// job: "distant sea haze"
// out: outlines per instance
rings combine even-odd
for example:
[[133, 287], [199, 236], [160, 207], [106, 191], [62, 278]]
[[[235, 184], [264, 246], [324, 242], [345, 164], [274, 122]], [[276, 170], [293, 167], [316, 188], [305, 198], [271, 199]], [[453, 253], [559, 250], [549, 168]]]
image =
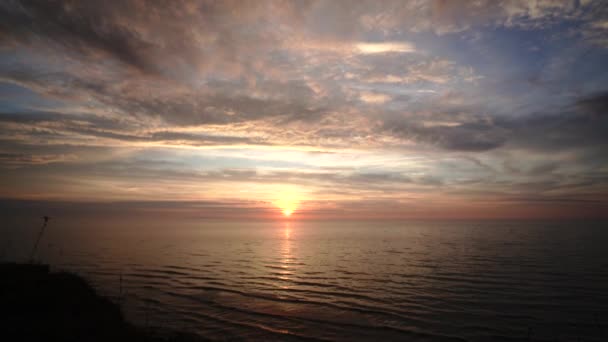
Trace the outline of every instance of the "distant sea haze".
[[[86, 277], [104, 294], [120, 301], [129, 319], [139, 325], [171, 327], [197, 333], [209, 339], [295, 340], [466, 341], [607, 341], [608, 337], [608, 233], [605, 222], [499, 221], [440, 221], [434, 222], [412, 221], [283, 221], [236, 222], [222, 221], [165, 221], [130, 223], [51, 220], [42, 238], [35, 258], [58, 268], [74, 271]], [[32, 221], [0, 229], [5, 239], [0, 246], [0, 256], [7, 260], [22, 261], [27, 258], [39, 227]]]

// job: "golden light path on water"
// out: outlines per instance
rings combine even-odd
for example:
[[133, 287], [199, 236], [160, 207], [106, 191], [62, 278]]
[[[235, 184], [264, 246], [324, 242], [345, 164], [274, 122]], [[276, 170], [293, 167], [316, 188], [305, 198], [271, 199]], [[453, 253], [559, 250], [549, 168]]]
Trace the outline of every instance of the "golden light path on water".
[[[283, 237], [280, 250], [281, 256], [281, 265], [282, 269], [280, 278], [285, 280], [289, 280], [292, 275], [293, 268], [292, 241], [291, 242], [292, 227], [291, 222], [284, 222], [283, 232], [284, 238]], [[290, 288], [282, 283], [279, 287], [286, 288]]]

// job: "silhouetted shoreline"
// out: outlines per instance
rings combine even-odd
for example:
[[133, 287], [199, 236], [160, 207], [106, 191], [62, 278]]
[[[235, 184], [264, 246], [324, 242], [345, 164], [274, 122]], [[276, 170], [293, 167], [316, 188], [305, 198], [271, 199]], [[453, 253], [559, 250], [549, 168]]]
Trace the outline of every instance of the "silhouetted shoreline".
[[49, 265], [34, 264], [0, 263], [0, 325], [3, 337], [8, 341], [181, 341], [203, 341], [199, 336], [175, 331], [139, 328], [125, 321], [119, 306], [107, 298], [101, 296], [81, 277], [72, 273], [51, 271]]

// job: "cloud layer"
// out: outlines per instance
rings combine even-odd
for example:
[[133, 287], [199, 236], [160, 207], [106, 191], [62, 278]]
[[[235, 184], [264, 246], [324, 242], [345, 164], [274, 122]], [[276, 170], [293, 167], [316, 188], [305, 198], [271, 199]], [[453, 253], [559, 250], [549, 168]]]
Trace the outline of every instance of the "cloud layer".
[[604, 62], [608, 54], [608, 9], [599, 1], [538, 1], [357, 1], [131, 1], [111, 2], [77, 1], [7, 1], [0, 4], [0, 183], [4, 199], [49, 201], [166, 201], [252, 203], [264, 213], [282, 196], [300, 197], [300, 212], [310, 216], [422, 217], [427, 216], [521, 217], [562, 215], [596, 216], [607, 210], [608, 132], [608, 73]]

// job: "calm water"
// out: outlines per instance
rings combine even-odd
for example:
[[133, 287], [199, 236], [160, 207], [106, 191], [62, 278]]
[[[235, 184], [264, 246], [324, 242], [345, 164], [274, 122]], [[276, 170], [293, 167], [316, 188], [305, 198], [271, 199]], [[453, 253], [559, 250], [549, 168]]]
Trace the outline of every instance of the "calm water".
[[[39, 258], [59, 268], [75, 271], [87, 277], [103, 294], [122, 299], [124, 309], [130, 319], [141, 325], [171, 327], [193, 331], [212, 339], [251, 339], [262, 340], [313, 339], [350, 341], [356, 339], [396, 340], [522, 340], [603, 341], [608, 338], [608, 231], [605, 223], [581, 222], [254, 222], [157, 222], [149, 224], [52, 220], [42, 240]], [[16, 223], [1, 229], [0, 256], [7, 260], [24, 260], [30, 252], [38, 221]]]

